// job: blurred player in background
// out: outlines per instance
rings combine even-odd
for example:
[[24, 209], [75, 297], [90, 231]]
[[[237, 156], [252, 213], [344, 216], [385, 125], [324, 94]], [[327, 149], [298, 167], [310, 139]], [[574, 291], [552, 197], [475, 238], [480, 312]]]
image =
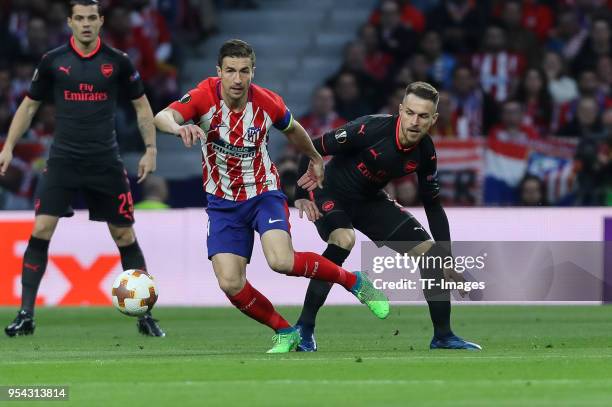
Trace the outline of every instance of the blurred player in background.
[[[12, 151], [20, 137], [25, 133], [42, 102], [49, 101], [55, 103], [57, 127], [48, 162], [36, 194], [34, 228], [23, 258], [22, 283], [22, 305], [17, 317], [4, 331], [9, 336], [33, 334], [35, 327], [33, 318], [36, 294], [47, 265], [48, 247], [60, 217], [68, 217], [74, 214], [71, 205], [75, 192], [81, 191], [87, 203], [91, 220], [107, 222], [112, 237], [119, 249], [123, 269], [146, 269], [145, 261], [132, 226], [134, 222], [133, 202], [127, 175], [119, 155], [114, 126], [117, 97], [130, 97], [137, 114], [139, 128], [147, 149], [139, 163], [138, 182], [142, 182], [156, 167], [156, 143], [153, 116], [140, 76], [125, 53], [102, 44], [99, 33], [104, 21], [97, 0], [72, 0], [67, 24], [73, 32], [69, 43], [46, 53], [42, 58], [34, 74], [29, 92], [20, 105], [11, 124], [5, 146], [0, 154], [0, 175], [4, 175], [12, 159]], [[148, 336], [166, 336], [150, 313], [138, 319], [138, 330]]]
[[[254, 241], [254, 231], [259, 232], [264, 254], [269, 265], [274, 271], [284, 274], [322, 280], [324, 284], [337, 283], [352, 293], [379, 318], [385, 318], [389, 311], [388, 300], [361, 272], [351, 273], [317, 254], [308, 252], [294, 252], [291, 241], [286, 197], [280, 190], [278, 171], [270, 159], [266, 147], [269, 129], [273, 126], [283, 132], [296, 147], [310, 159], [309, 168], [316, 182], [321, 182], [323, 174], [323, 162], [303, 127], [294, 119], [279, 95], [252, 83], [255, 67], [255, 54], [251, 46], [240, 40], [229, 40], [221, 47], [218, 58], [217, 77], [208, 78], [156, 116], [155, 123], [160, 130], [181, 137], [186, 147], [190, 147], [200, 139], [202, 143], [203, 177], [208, 203], [207, 213], [209, 217], [207, 247], [219, 285], [235, 307], [247, 315], [275, 330], [274, 345], [267, 353], [284, 353], [294, 350], [300, 342], [299, 333], [275, 309], [267, 298], [250, 285], [246, 278], [246, 267], [250, 260]], [[182, 124], [192, 119], [196, 124]]]
[[[407, 87], [398, 114], [365, 116], [357, 119], [336, 130], [328, 132], [314, 142], [315, 149], [323, 156], [334, 156], [325, 168], [325, 186], [317, 189], [316, 177], [310, 167], [298, 182], [302, 197], [295, 202], [301, 217], [305, 211], [308, 219], [314, 221], [320, 236], [329, 243], [322, 256], [341, 266], [346, 259], [355, 243], [355, 228], [373, 241], [380, 242], [396, 251], [445, 257], [450, 251], [449, 223], [440, 202], [435, 149], [428, 132], [437, 119], [438, 91], [426, 82], [414, 82]], [[450, 326], [450, 291], [435, 287], [424, 290], [435, 332], [429, 347], [451, 349], [480, 349], [479, 345], [464, 340], [454, 335]], [[388, 197], [382, 190], [389, 181], [414, 172], [418, 175], [419, 191], [435, 243], [417, 220]], [[309, 285], [301, 315], [296, 325], [302, 337], [298, 351], [316, 351], [317, 347], [314, 335], [315, 319], [331, 288], [331, 284], [312, 280]], [[462, 281], [462, 276], [452, 270], [443, 270], [434, 266], [420, 269], [422, 278]], [[312, 200], [306, 198], [305, 190], [312, 191]]]

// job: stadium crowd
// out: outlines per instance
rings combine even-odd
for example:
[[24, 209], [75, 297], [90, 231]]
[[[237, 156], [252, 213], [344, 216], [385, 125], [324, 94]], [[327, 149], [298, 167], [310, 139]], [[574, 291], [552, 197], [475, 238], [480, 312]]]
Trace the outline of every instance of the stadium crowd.
[[[501, 155], [517, 146], [525, 148], [525, 162], [533, 148], [555, 149], [554, 157], [564, 156], [571, 160], [571, 171], [561, 181], [569, 184], [568, 200], [550, 204], [612, 205], [612, 53], [611, 21], [612, 2], [605, 0], [573, 0], [551, 1], [523, 0], [493, 1], [453, 0], [426, 1], [382, 0], [359, 30], [355, 40], [346, 45], [342, 66], [313, 93], [311, 112], [300, 120], [314, 137], [364, 114], [396, 112], [408, 83], [419, 80], [433, 83], [440, 91], [439, 120], [431, 135], [444, 140], [480, 140], [493, 151], [502, 150]], [[485, 181], [485, 204], [547, 205], [546, 178], [525, 170], [510, 183], [511, 191], [500, 191], [497, 184]], [[389, 187], [389, 192], [405, 205], [415, 205], [417, 197], [414, 178], [408, 178]], [[541, 193], [529, 201], [521, 190], [534, 184]]]
[[[218, 31], [216, 9], [218, 5], [228, 8], [256, 8], [255, 0], [99, 0], [105, 16], [105, 28], [102, 33], [103, 39], [106, 43], [127, 53], [137, 68], [144, 82], [147, 96], [154, 111], [158, 111], [180, 96], [179, 81], [186, 48], [199, 43]], [[44, 53], [67, 42], [70, 37], [70, 31], [66, 24], [68, 0], [7, 0], [0, 3], [0, 148], [7, 133], [12, 118], [19, 104], [27, 92], [36, 66]], [[32, 197], [38, 173], [43, 169], [45, 157], [54, 131], [54, 106], [45, 103], [34, 119], [30, 130], [15, 149], [15, 156], [7, 177], [0, 178], [0, 208], [24, 209], [32, 207]], [[117, 111], [117, 137], [122, 152], [142, 150], [142, 140], [138, 133], [134, 109], [127, 103]]]
[[[352, 42], [346, 45], [341, 66], [313, 92], [311, 111], [299, 120], [314, 138], [363, 114], [396, 112], [407, 84], [417, 80], [429, 81], [440, 90], [439, 119], [432, 133], [446, 152], [460, 147], [480, 148], [482, 165], [493, 168], [493, 176], [481, 175], [485, 195], [481, 201], [460, 188], [472, 188], [458, 177], [449, 181], [455, 197], [446, 203], [464, 205], [612, 205], [612, 0], [516, 0], [500, 1], [448, 0], [384, 0], [379, 2]], [[106, 17], [105, 41], [129, 54], [143, 77], [153, 109], [157, 111], [182, 94], [178, 84], [183, 51], [177, 44], [197, 43], [218, 31], [215, 9], [219, 2], [228, 7], [256, 7], [252, 0], [215, 1], [211, 0], [102, 0]], [[36, 64], [45, 51], [67, 41], [69, 34], [65, 21], [67, 12], [64, 0], [9, 0], [0, 5], [0, 142], [21, 99], [26, 93]], [[0, 181], [1, 196], [0, 207], [31, 208], [32, 190], [54, 127], [54, 106], [43, 106], [24, 141], [16, 149], [10, 173]], [[142, 149], [131, 109], [122, 109], [117, 118], [118, 139], [123, 152]], [[409, 177], [388, 187], [388, 192], [404, 205], [419, 204], [415, 178]], [[297, 173], [297, 157], [290, 151], [277, 162], [287, 194], [292, 201]], [[515, 168], [509, 173], [498, 170], [495, 179], [495, 164], [500, 168]]]

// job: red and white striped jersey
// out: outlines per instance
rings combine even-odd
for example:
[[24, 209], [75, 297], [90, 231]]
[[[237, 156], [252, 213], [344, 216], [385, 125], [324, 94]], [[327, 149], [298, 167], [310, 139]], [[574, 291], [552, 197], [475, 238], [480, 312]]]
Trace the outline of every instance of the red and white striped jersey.
[[240, 201], [252, 198], [264, 192], [280, 189], [280, 180], [276, 167], [270, 158], [266, 147], [269, 129], [272, 125], [283, 132], [292, 125], [292, 116], [280, 96], [269, 90], [253, 84], [249, 87], [246, 107], [240, 112], [232, 112], [224, 102], [221, 95], [221, 80], [216, 76], [204, 80], [180, 99], [168, 106], [181, 114], [185, 121], [194, 120], [207, 134], [206, 142], [202, 144], [202, 163], [204, 188], [206, 192], [227, 200]]
[[525, 64], [523, 55], [515, 53], [503, 51], [504, 52], [476, 54], [472, 56], [472, 65], [474, 70], [478, 72], [481, 86], [484, 91], [489, 94], [498, 102], [502, 102], [508, 99], [514, 91], [513, 86], [517, 83], [518, 79], [523, 73]]

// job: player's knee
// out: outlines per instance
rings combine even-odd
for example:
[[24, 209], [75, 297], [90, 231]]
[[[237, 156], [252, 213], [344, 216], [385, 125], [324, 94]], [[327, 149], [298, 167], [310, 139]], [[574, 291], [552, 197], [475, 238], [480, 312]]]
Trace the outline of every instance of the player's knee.
[[39, 239], [50, 240], [53, 234], [55, 229], [56, 223], [52, 222], [36, 221], [33, 228], [32, 236]]
[[272, 270], [279, 273], [286, 274], [291, 273], [293, 266], [293, 253], [283, 253], [275, 251], [271, 253], [266, 257], [268, 264]]
[[356, 239], [355, 233], [353, 229], [337, 229], [331, 234], [328, 240], [328, 244], [333, 244], [342, 248], [350, 251], [354, 247]]
[[218, 284], [220, 288], [225, 294], [229, 296], [233, 296], [237, 294], [244, 288], [245, 282], [242, 278], [218, 278]]

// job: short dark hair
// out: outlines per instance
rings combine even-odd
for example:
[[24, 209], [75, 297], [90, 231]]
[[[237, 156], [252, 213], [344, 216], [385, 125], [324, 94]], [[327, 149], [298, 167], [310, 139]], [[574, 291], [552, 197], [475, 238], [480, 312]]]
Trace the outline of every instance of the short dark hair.
[[434, 106], [437, 106], [439, 99], [439, 94], [435, 87], [426, 82], [418, 81], [410, 84], [406, 87], [405, 96], [406, 97], [410, 94], [414, 94], [420, 98], [431, 101], [433, 102]]
[[219, 51], [217, 64], [220, 68], [222, 66], [222, 62], [225, 57], [250, 58], [254, 68], [256, 59], [255, 53], [252, 47], [246, 42], [239, 39], [232, 39], [225, 42], [221, 47]]
[[102, 12], [101, 7], [98, 0], [70, 0], [69, 4], [68, 5], [68, 15], [72, 17], [74, 6], [78, 5], [85, 6], [90, 6], [94, 5], [97, 6], [98, 12], [101, 16]]

